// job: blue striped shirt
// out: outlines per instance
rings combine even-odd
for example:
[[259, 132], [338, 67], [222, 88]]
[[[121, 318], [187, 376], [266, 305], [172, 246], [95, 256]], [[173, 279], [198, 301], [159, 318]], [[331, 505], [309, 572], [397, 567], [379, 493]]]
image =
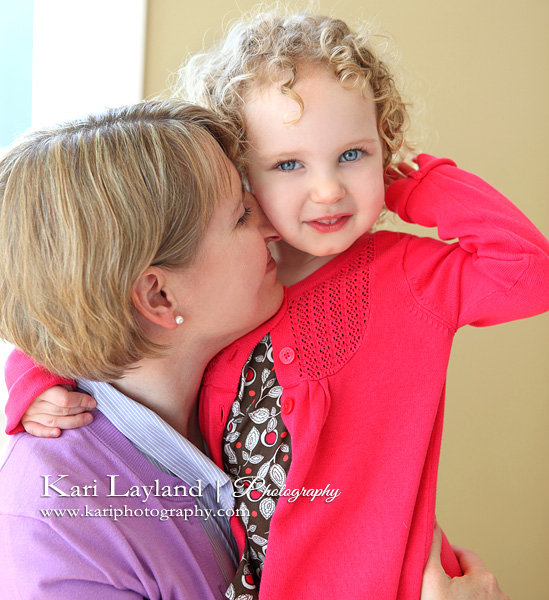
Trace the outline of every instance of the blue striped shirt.
[[[205, 511], [210, 509], [209, 518], [199, 519], [210, 542], [218, 565], [227, 585], [233, 580], [238, 562], [236, 543], [231, 532], [227, 510], [230, 515], [234, 508], [234, 500], [231, 480], [214, 462], [151, 410], [126, 396], [107, 383], [78, 380], [77, 384], [79, 389], [91, 395], [96, 399], [97, 407], [111, 422], [151, 463], [164, 472], [178, 477], [189, 486], [196, 486], [200, 481], [203, 495], [196, 497], [197, 507]], [[223, 516], [218, 513], [221, 508]]]

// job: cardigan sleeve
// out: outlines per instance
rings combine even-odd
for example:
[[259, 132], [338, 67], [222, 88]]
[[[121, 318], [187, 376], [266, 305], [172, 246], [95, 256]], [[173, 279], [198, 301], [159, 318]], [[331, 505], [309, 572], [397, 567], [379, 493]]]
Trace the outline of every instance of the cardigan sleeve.
[[29, 357], [15, 348], [9, 355], [4, 368], [6, 385], [9, 393], [8, 400], [5, 408], [7, 420], [6, 425], [6, 434], [14, 434], [23, 431], [23, 427], [20, 422], [22, 417], [28, 408], [37, 397], [46, 390], [57, 385], [70, 385], [75, 387], [75, 381], [55, 375], [36, 363]]
[[531, 222], [510, 202], [497, 191], [481, 179], [460, 169], [451, 160], [419, 155], [418, 160], [419, 170], [389, 186], [386, 196], [386, 206], [406, 221], [428, 227], [437, 227], [439, 238], [446, 241], [458, 239], [455, 243], [444, 243], [435, 239], [411, 236], [403, 260], [403, 267], [414, 299], [422, 307], [445, 322], [452, 330], [466, 324], [484, 326], [532, 316], [549, 310], [549, 242]]

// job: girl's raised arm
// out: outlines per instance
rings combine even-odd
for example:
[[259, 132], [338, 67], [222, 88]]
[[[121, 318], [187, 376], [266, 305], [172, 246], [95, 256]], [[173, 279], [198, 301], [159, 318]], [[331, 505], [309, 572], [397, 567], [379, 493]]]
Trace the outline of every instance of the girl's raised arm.
[[[404, 257], [402, 267], [415, 301], [432, 316], [436, 316], [447, 326], [454, 330], [466, 324], [485, 326], [533, 316], [549, 310], [549, 242], [524, 214], [500, 193], [477, 176], [460, 169], [450, 160], [421, 155], [417, 159], [419, 170], [408, 170], [407, 177], [397, 180], [388, 187], [386, 194], [386, 206], [406, 221], [427, 227], [437, 227], [439, 239], [410, 237]], [[451, 242], [442, 245], [441, 240]]]

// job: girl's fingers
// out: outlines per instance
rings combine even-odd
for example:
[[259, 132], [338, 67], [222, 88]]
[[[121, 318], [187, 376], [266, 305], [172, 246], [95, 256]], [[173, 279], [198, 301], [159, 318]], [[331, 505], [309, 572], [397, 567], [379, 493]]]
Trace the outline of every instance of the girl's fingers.
[[90, 424], [93, 420], [93, 415], [87, 411], [79, 414], [68, 416], [57, 416], [49, 414], [38, 414], [31, 417], [24, 416], [21, 423], [27, 432], [38, 437], [59, 437], [61, 430], [72, 429], [78, 428]]
[[53, 428], [45, 426], [39, 423], [31, 421], [27, 421], [23, 423], [25, 431], [35, 437], [46, 438], [56, 438], [60, 436], [61, 430], [57, 428]]
[[[26, 415], [31, 416], [38, 414], [49, 414], [57, 416], [69, 416], [95, 409], [96, 405], [95, 399], [88, 395], [77, 392], [70, 392], [64, 389], [61, 393], [57, 389], [55, 393], [46, 394], [51, 390], [47, 390], [36, 399], [27, 410]], [[53, 390], [57, 388], [50, 388]]]

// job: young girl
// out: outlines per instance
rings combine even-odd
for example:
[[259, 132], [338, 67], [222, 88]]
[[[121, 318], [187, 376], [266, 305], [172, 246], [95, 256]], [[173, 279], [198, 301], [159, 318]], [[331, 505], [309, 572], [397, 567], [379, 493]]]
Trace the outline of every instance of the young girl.
[[[527, 219], [492, 187], [446, 160], [420, 154], [416, 169], [400, 163], [400, 152], [406, 149], [406, 110], [387, 65], [376, 55], [366, 35], [353, 32], [341, 21], [310, 15], [277, 16], [265, 13], [250, 23], [238, 22], [220, 47], [196, 58], [182, 72], [180, 93], [217, 111], [240, 129], [249, 185], [283, 239], [273, 248], [281, 279], [288, 286], [284, 303], [275, 317], [216, 356], [205, 375], [200, 400], [202, 428], [214, 460], [233, 476], [237, 506], [247, 508], [248, 517], [232, 523], [243, 559], [227, 597], [256, 598], [279, 598], [342, 597], [410, 600], [419, 598], [422, 572], [432, 540], [447, 363], [453, 337], [461, 325], [485, 326], [530, 316], [549, 309], [549, 243]], [[438, 229], [440, 240], [460, 239], [453, 243], [386, 231], [370, 232], [385, 206], [407, 221]], [[18, 396], [15, 382], [8, 407], [12, 423], [17, 422], [33, 398]], [[443, 563], [450, 576], [461, 572], [447, 541], [443, 541]], [[36, 395], [55, 382], [33, 366], [24, 377], [37, 377]], [[7, 372], [13, 383], [27, 367], [20, 354]], [[385, 193], [385, 177], [393, 181]]]

